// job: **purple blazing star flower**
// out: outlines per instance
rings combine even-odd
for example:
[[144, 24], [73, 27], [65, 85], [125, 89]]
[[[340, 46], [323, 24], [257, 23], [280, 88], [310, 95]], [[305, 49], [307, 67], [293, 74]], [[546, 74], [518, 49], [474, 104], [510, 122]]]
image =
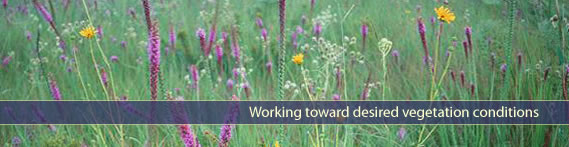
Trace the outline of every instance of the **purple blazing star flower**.
[[237, 79], [239, 78], [240, 73], [237, 68], [233, 68], [233, 70], [232, 70], [234, 78]]
[[332, 99], [337, 101], [341, 100], [341, 96], [338, 94], [334, 94], [332, 97]]
[[393, 58], [394, 58], [396, 63], [398, 62], [400, 54], [398, 50], [393, 50], [391, 54]]
[[469, 50], [471, 53], [473, 49], [472, 42], [472, 38], [471, 40], [472, 36], [472, 28], [470, 27], [466, 27], [465, 30], [465, 35], [467, 39]]
[[466, 40], [462, 42], [465, 54], [465, 57], [468, 58], [469, 54], [468, 42]]
[[117, 62], [118, 60], [118, 56], [111, 56], [110, 59], [112, 62]]
[[120, 43], [122, 48], [126, 49], [127, 42], [125, 41], [121, 41], [121, 43]]
[[298, 46], [297, 38], [297, 34], [298, 33], [294, 32], [291, 34], [291, 38], [293, 47], [294, 48], [296, 49]]
[[207, 56], [209, 52], [210, 51], [207, 51], [206, 37], [205, 32], [202, 28], [198, 28], [198, 30], [196, 32], [196, 36], [198, 37], [200, 45], [201, 48], [203, 53]]
[[423, 19], [417, 19], [418, 30], [420, 35], [421, 41], [423, 47], [424, 53], [424, 64], [425, 62], [427, 66], [429, 62], [426, 62], [428, 57], [430, 60], [430, 56], [427, 43], [426, 36], [426, 28], [422, 20]]
[[261, 18], [256, 18], [256, 23], [257, 27], [262, 28], [263, 28], [263, 22]]
[[211, 50], [211, 48], [214, 43], [216, 39], [216, 28], [214, 27], [213, 26], [209, 34], [209, 42], [207, 46], [207, 51], [209, 51], [205, 54], [209, 55], [209, 53]]
[[361, 29], [361, 33], [363, 40], [365, 40], [368, 34], [368, 26], [366, 24], [362, 24]]
[[466, 78], [465, 80], [466, 76], [465, 78], [465, 72], [463, 71], [461, 71], [460, 74], [461, 85], [464, 86], [465, 86], [465, 82]]
[[190, 71], [192, 79], [194, 83], [193, 84], [193, 88], [197, 88], [198, 85], [197, 85], [199, 81], [199, 72], [196, 66], [197, 65], [191, 65], [190, 67]]
[[169, 40], [170, 46], [174, 49], [175, 49], [176, 39], [175, 31], [173, 26], [171, 24], [169, 32]]
[[264, 28], [262, 28], [261, 33], [261, 35], [264, 41], [267, 41], [267, 37], [268, 33], [266, 29]]
[[30, 31], [27, 31], [25, 32], [26, 38], [28, 41], [32, 41], [32, 35]]
[[155, 26], [151, 26], [150, 29], [148, 40], [148, 45], [147, 50], [149, 62], [150, 82], [151, 92], [151, 96], [152, 100], [156, 100], [157, 98], [158, 83], [159, 77], [158, 75], [160, 71], [160, 37], [157, 29]]
[[55, 100], [61, 100], [62, 98], [60, 91], [57, 85], [57, 82], [52, 78], [50, 78], [49, 83], [49, 85], [52, 97]]
[[322, 31], [322, 26], [320, 22], [317, 22], [314, 26], [313, 30], [314, 28], [314, 35], [318, 37], [319, 37]]
[[101, 26], [99, 25], [97, 28], [97, 34], [99, 38], [103, 38], [103, 31]]
[[21, 139], [18, 137], [16, 136], [12, 138], [12, 145], [17, 147], [18, 146], [21, 144]]
[[297, 26], [296, 29], [296, 33], [299, 34], [300, 34], [304, 33], [304, 29], [300, 26]]
[[64, 63], [67, 59], [68, 58], [64, 55], [61, 55], [59, 56], [60, 60], [62, 60]]
[[101, 77], [101, 81], [105, 87], [108, 87], [108, 78], [107, 73], [104, 68], [102, 68], [100, 69], [101, 73], [100, 71]]
[[201, 146], [198, 140], [197, 136], [194, 135], [190, 125], [179, 125], [178, 127], [180, 134], [181, 137], [186, 147], [201, 147]]
[[226, 32], [222, 32], [221, 35], [222, 35], [222, 39], [224, 42], [227, 41], [228, 35]]
[[221, 46], [217, 45], [215, 47], [215, 52], [218, 63], [221, 63], [223, 58], [223, 48], [222, 50]]
[[9, 64], [12, 59], [12, 56], [6, 56], [8, 57], [4, 57], [4, 59], [2, 61], [2, 66], [5, 67]]
[[232, 91], [234, 86], [234, 81], [230, 79], [228, 79], [226, 83], [226, 84], [228, 91]]
[[267, 62], [265, 66], [266, 66], [267, 71], [270, 75], [272, 72], [272, 67], [273, 65], [271, 61]]
[[397, 135], [400, 141], [402, 141], [405, 137], [407, 133], [406, 129], [402, 127], [398, 130]]

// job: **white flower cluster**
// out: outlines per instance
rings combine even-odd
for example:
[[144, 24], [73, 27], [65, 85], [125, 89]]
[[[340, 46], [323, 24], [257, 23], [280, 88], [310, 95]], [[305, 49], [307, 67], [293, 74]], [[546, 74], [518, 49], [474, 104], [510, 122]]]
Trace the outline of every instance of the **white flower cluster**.
[[300, 92], [300, 91], [296, 83], [292, 82], [288, 80], [284, 83], [286, 84], [283, 86], [284, 89], [289, 91], [293, 91], [294, 94], [295, 92], [295, 94]]
[[317, 52], [320, 54], [319, 59], [324, 62], [325, 65], [337, 65], [340, 63], [341, 59], [340, 57], [346, 52], [346, 47], [342, 45], [339, 45], [330, 41], [324, 39], [324, 38], [320, 38], [317, 40], [313, 40], [317, 42]]
[[63, 23], [62, 26], [63, 29], [61, 33], [62, 36], [70, 36], [68, 35], [74, 36], [78, 34], [78, 33], [82, 28], [82, 27], [86, 26], [86, 22], [83, 20], [79, 21], [76, 21], [67, 23]]
[[321, 24], [323, 28], [332, 23], [337, 22], [337, 15], [336, 13], [332, 13], [331, 10], [332, 7], [329, 4], [327, 8], [327, 9], [323, 11], [313, 19], [314, 26], [316, 23], [320, 23], [320, 26]]

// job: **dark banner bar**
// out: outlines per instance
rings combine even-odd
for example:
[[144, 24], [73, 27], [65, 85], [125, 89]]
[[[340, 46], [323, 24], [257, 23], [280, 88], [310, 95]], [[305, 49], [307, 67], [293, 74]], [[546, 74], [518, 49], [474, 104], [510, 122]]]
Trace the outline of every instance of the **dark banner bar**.
[[137, 124], [569, 124], [569, 101], [0, 101], [0, 108], [4, 111], [0, 115], [0, 124]]

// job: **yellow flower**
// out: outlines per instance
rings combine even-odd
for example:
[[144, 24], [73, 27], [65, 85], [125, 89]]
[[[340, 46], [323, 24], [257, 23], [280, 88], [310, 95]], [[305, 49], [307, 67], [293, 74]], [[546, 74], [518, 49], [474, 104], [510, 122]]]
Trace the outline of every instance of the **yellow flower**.
[[80, 35], [88, 39], [90, 39], [94, 37], [96, 32], [95, 28], [92, 26], [88, 26], [90, 27], [87, 27], [83, 29], [79, 32]]
[[294, 56], [293, 56], [292, 60], [294, 63], [299, 65], [303, 63], [304, 55], [301, 53], [298, 54]]
[[280, 147], [279, 142], [277, 141], [275, 141], [274, 147]]
[[438, 8], [436, 8], [434, 9], [437, 15], [439, 20], [443, 21], [447, 21], [445, 22], [450, 23], [455, 20], [455, 14], [452, 12], [451, 12], [449, 8], [444, 8], [446, 7], [442, 6]]

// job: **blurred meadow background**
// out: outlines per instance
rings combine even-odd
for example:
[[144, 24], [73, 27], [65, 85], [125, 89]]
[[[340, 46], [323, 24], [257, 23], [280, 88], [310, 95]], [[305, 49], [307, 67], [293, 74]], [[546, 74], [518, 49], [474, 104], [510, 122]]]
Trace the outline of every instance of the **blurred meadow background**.
[[[566, 0], [291, 0], [279, 0], [2, 0], [0, 28], [3, 34], [0, 38], [0, 95], [2, 100], [336, 100], [567, 100], [569, 23], [567, 19], [569, 7]], [[51, 125], [11, 126], [0, 126], [0, 145], [7, 146], [347, 146], [569, 146], [569, 130], [567, 126], [495, 125], [332, 125], [158, 125]], [[438, 13], [434, 10], [442, 6], [451, 10]]]

